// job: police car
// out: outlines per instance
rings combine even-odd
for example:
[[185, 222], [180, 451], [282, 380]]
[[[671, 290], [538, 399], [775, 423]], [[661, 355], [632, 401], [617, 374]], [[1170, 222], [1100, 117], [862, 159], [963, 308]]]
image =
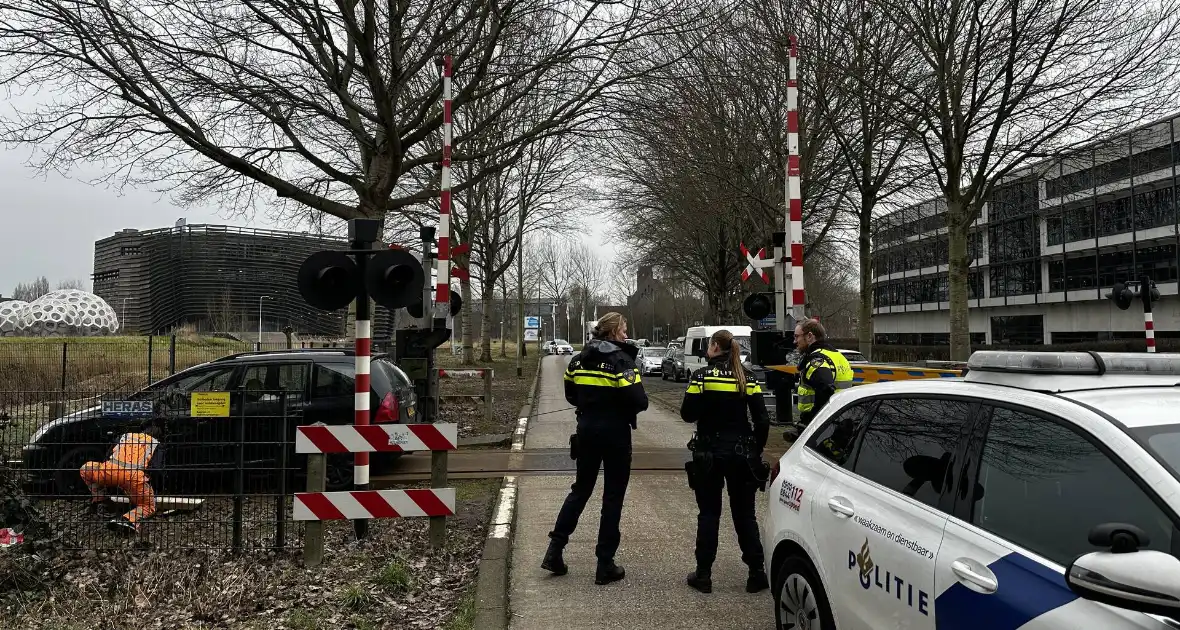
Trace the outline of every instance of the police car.
[[887, 382], [840, 391], [777, 464], [768, 490], [769, 514], [765, 538], [777, 627], [804, 630], [879, 630], [885, 628], [979, 630], [1153, 629], [1180, 628], [1180, 402], [1180, 355], [1076, 352], [1026, 353], [985, 351], [972, 354], [965, 378]]

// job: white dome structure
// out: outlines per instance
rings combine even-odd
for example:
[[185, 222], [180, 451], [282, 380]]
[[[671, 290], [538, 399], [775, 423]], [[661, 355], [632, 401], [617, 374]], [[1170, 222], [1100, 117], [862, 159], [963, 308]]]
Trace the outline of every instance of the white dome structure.
[[45, 337], [60, 336], [96, 336], [114, 334], [119, 328], [119, 322], [114, 310], [101, 298], [91, 293], [73, 289], [52, 291], [29, 303], [24, 309], [19, 320], [16, 335]]
[[20, 335], [20, 328], [24, 313], [27, 309], [29, 303], [19, 300], [12, 300], [0, 303], [0, 337], [5, 337]]

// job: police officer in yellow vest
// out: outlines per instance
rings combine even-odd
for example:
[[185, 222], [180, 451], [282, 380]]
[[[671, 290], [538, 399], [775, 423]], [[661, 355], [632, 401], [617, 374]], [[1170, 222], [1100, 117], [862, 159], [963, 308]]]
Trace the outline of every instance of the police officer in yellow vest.
[[797, 348], [802, 355], [797, 371], [798, 387], [797, 386], [799, 422], [784, 433], [784, 437], [789, 440], [795, 440], [802, 431], [823, 408], [837, 391], [851, 386], [853, 382], [853, 370], [845, 357], [825, 342], [826, 332], [818, 320], [809, 319], [799, 323], [795, 329], [794, 335]]

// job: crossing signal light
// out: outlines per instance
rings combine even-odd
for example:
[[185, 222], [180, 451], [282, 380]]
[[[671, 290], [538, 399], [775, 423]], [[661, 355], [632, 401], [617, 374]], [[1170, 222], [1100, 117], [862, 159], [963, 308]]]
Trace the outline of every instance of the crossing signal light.
[[762, 320], [774, 312], [774, 307], [773, 294], [769, 293], [755, 293], [748, 296], [743, 303], [743, 311], [746, 316], [755, 320]]
[[[457, 316], [461, 310], [463, 302], [460, 294], [451, 289], [449, 295], [450, 313], [452, 317]], [[406, 306], [407, 312], [412, 318], [419, 318], [423, 317], [422, 304], [422, 300], [420, 296], [415, 302]]]
[[338, 310], [345, 307], [355, 299], [358, 291], [358, 278], [357, 267], [353, 259], [345, 253], [333, 251], [323, 251], [313, 254], [304, 261], [297, 274], [297, 282], [300, 293], [311, 306], [326, 311]]
[[1129, 286], [1121, 282], [1116, 282], [1110, 293], [1106, 294], [1106, 298], [1112, 300], [1120, 310], [1128, 310], [1134, 298], [1134, 293]]
[[373, 253], [367, 262], [365, 277], [361, 277], [357, 264], [348, 253], [337, 251], [321, 251], [309, 256], [300, 267], [297, 276], [297, 282], [300, 293], [311, 306], [326, 311], [338, 310], [346, 307], [356, 299], [363, 288], [379, 304], [392, 309], [407, 306], [416, 300], [420, 303], [425, 275], [420, 262], [405, 250], [385, 250]]
[[376, 303], [391, 309], [400, 308], [421, 300], [422, 291], [425, 280], [425, 274], [421, 264], [413, 255], [404, 250], [387, 249], [374, 254], [367, 263], [365, 280], [370, 294]]

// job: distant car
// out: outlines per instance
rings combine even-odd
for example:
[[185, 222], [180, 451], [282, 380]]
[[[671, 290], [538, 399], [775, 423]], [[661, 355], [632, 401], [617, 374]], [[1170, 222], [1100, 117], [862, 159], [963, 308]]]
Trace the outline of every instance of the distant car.
[[544, 341], [541, 347], [542, 351], [546, 354], [554, 354], [554, 340]]
[[568, 341], [561, 339], [556, 339], [551, 342], [550, 350], [554, 354], [560, 355], [565, 354], [572, 356], [574, 352], [572, 346]]
[[636, 361], [642, 375], [654, 374], [661, 373], [663, 356], [667, 353], [667, 348], [663, 347], [642, 347], [637, 357]]
[[[250, 352], [228, 356], [184, 370], [124, 398], [128, 400], [152, 401], [155, 412], [164, 416], [164, 435], [160, 437], [165, 460], [161, 492], [192, 491], [229, 492], [238, 454], [236, 444], [237, 419], [245, 418], [244, 464], [251, 477], [250, 492], [272, 491], [283, 443], [287, 444], [288, 468], [305, 469], [294, 452], [295, 426], [316, 424], [351, 425], [354, 421], [354, 390], [355, 356], [351, 349]], [[86, 492], [78, 471], [87, 461], [103, 461], [119, 435], [142, 426], [143, 420], [103, 414], [101, 405], [55, 419], [38, 428], [20, 455], [27, 476], [26, 492], [32, 495], [74, 495]], [[374, 355], [370, 367], [372, 424], [409, 423], [417, 420], [417, 400], [412, 380], [385, 355]], [[191, 417], [190, 400], [195, 392], [230, 392], [229, 417]], [[350, 487], [353, 479], [353, 458], [351, 453], [327, 456], [327, 489], [340, 490]], [[386, 452], [371, 454], [373, 469], [384, 470], [400, 453]], [[285, 408], [278, 393], [289, 392]]]
[[672, 380], [676, 382], [680, 382], [687, 379], [689, 375], [685, 367], [684, 360], [684, 353], [682, 347], [670, 347], [663, 357], [661, 367], [661, 376], [663, 380]]
[[843, 355], [846, 360], [851, 364], [866, 364], [870, 363], [869, 359], [859, 352], [854, 350], [842, 349], [837, 349], [837, 351]]

